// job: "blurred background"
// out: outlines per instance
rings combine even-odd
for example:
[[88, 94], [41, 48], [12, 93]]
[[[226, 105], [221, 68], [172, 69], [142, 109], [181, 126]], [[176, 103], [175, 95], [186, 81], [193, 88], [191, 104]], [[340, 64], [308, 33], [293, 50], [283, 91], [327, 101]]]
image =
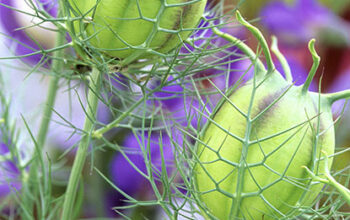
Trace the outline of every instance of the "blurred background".
[[[241, 1], [237, 0], [224, 0], [225, 12], [233, 14], [232, 10], [238, 8], [243, 16], [261, 30], [270, 44], [272, 35], [277, 36], [279, 48], [289, 62], [296, 85], [303, 83], [312, 65], [312, 58], [307, 46], [308, 42], [311, 38], [316, 38], [316, 49], [322, 60], [311, 89], [316, 92], [320, 86], [322, 92], [335, 92], [350, 88], [350, 0], [262, 0], [258, 1], [252, 0]], [[30, 142], [30, 135], [25, 130], [24, 118], [34, 133], [36, 133], [48, 85], [50, 58], [40, 54], [28, 55], [43, 48], [48, 49], [53, 47], [55, 39], [55, 26], [32, 16], [33, 10], [26, 0], [0, 0], [0, 73], [2, 77], [1, 93], [9, 106], [1, 105], [2, 114], [7, 109], [11, 116], [11, 125], [17, 128], [9, 135], [14, 138], [24, 155], [23, 164], [30, 160], [31, 145], [25, 144]], [[58, 196], [63, 193], [74, 155], [76, 145], [80, 139], [79, 129], [83, 127], [85, 95], [84, 83], [78, 80], [69, 80], [62, 82], [55, 106], [46, 149], [51, 156], [57, 172], [53, 173], [54, 184], [53, 193]], [[107, 216], [111, 218], [119, 218], [124, 214], [134, 219], [162, 219], [162, 212], [154, 207], [129, 209], [121, 214], [113, 211], [113, 207], [126, 205], [125, 198], [106, 182], [99, 174], [91, 171], [91, 159], [88, 158], [85, 171], [86, 183], [81, 218], [88, 218]], [[128, 162], [118, 151], [106, 147], [95, 156], [101, 160], [95, 160], [95, 166], [123, 191], [137, 199], [146, 200], [152, 197], [149, 184]], [[336, 148], [340, 151], [350, 147], [350, 111], [346, 102], [340, 101], [333, 109], [335, 119], [342, 117], [336, 124]], [[5, 164], [0, 176], [1, 180], [0, 195], [2, 201], [9, 201], [7, 197], [21, 187], [20, 180], [9, 183], [8, 176], [17, 172], [14, 164]], [[127, 129], [108, 133], [110, 139], [131, 151], [139, 145], [140, 140], [139, 136], [144, 134], [134, 133]], [[333, 171], [347, 169], [338, 179], [343, 184], [349, 184], [350, 150], [335, 157]], [[225, 31], [238, 36], [254, 49], [258, 44], [255, 38], [243, 28], [237, 27], [237, 23], [232, 19], [233, 24], [228, 24]], [[181, 116], [184, 105], [176, 96], [162, 102], [162, 107], [167, 111]], [[113, 120], [113, 115], [107, 105], [99, 104], [98, 120], [103, 124]], [[57, 9], [57, 1], [35, 0], [41, 3], [40, 8], [55, 17]], [[159, 134], [152, 134], [149, 145], [156, 162], [161, 156], [156, 152], [159, 147]], [[131, 153], [128, 158], [141, 170], [146, 170], [143, 158]], [[178, 86], [170, 86], [162, 93], [156, 95], [159, 97], [171, 96], [184, 89]], [[233, 80], [237, 79], [236, 75], [241, 74], [249, 64], [237, 61], [239, 71], [231, 72]], [[124, 90], [123, 78], [117, 75], [113, 79], [120, 90]], [[207, 10], [224, 1], [216, 0], [209, 0]], [[162, 138], [163, 144], [169, 144], [172, 137], [168, 137], [164, 134]], [[68, 67], [75, 75], [78, 69], [67, 62]], [[8, 138], [2, 130], [1, 138], [8, 142]], [[200, 75], [209, 75], [212, 71], [203, 71]], [[281, 69], [275, 56], [274, 57], [277, 68]], [[349, 207], [343, 206], [342, 210], [349, 212]], [[29, 12], [26, 15], [13, 9]], [[9, 151], [5, 149], [0, 151], [4, 155]], [[191, 103], [187, 108], [191, 109], [195, 104]], [[220, 77], [214, 82], [220, 84]], [[73, 51], [67, 50], [68, 55]], [[209, 86], [202, 82], [204, 86]]]

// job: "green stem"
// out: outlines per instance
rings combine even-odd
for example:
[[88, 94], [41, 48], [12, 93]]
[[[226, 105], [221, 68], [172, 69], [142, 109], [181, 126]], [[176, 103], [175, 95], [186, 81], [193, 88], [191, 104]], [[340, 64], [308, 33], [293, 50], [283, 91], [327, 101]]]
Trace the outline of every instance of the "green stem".
[[62, 214], [62, 219], [71, 219], [77, 191], [77, 187], [79, 182], [85, 161], [91, 137], [95, 122], [93, 120], [96, 116], [97, 109], [98, 103], [98, 96], [100, 88], [100, 79], [101, 75], [100, 70], [95, 67], [93, 67], [89, 88], [87, 101], [86, 108], [86, 113], [84, 125], [83, 129], [85, 133], [82, 138], [79, 145], [75, 160], [74, 161], [68, 184], [65, 195]]
[[271, 51], [275, 54], [279, 61], [283, 69], [287, 82], [292, 83], [293, 80], [291, 70], [289, 65], [286, 59], [282, 53], [280, 51], [278, 47], [278, 41], [276, 37], [274, 36], [272, 36], [272, 38]]
[[[57, 32], [57, 36], [55, 44], [55, 49], [53, 53], [52, 67], [51, 67], [53, 74], [50, 79], [48, 90], [47, 98], [45, 104], [37, 138], [37, 149], [34, 154], [41, 158], [42, 158], [42, 149], [44, 148], [48, 130], [57, 93], [60, 76], [62, 72], [64, 64], [63, 60], [64, 53], [64, 49], [60, 48], [61, 46], [65, 44], [65, 32], [61, 29]], [[34, 160], [30, 167], [28, 180], [34, 181], [30, 183], [28, 185], [32, 184], [37, 184], [41, 181], [38, 178], [38, 172], [39, 160]], [[36, 191], [37, 187], [30, 187], [25, 189], [29, 190], [29, 191], [25, 199], [28, 203], [27, 202], [29, 208], [32, 209], [33, 198], [31, 198], [31, 194], [36, 195]], [[60, 16], [62, 11], [62, 1], [59, 2], [58, 16]], [[45, 167], [42, 168], [45, 170]], [[41, 175], [45, 175], [44, 173]]]
[[[54, 105], [58, 88], [59, 81], [63, 68], [64, 64], [63, 59], [64, 53], [64, 49], [56, 49], [53, 54], [52, 66], [52, 70], [54, 74], [51, 78], [49, 83], [47, 99], [44, 107], [43, 116], [37, 138], [37, 142], [39, 147], [43, 148], [45, 144], [48, 129], [51, 118]], [[65, 42], [65, 36], [64, 32], [59, 32], [55, 44], [55, 48], [62, 46]], [[60, 3], [59, 16], [61, 11], [62, 3]]]
[[302, 88], [302, 93], [306, 93], [308, 90], [315, 75], [318, 68], [320, 62], [320, 58], [317, 53], [315, 49], [315, 39], [311, 39], [309, 42], [308, 47], [313, 59], [313, 64], [306, 80]]
[[[143, 102], [147, 98], [147, 94], [144, 98], [142, 98], [131, 106], [128, 110], [124, 112], [117, 118], [113, 121], [107, 125], [97, 130], [92, 133], [92, 137], [97, 139], [101, 139], [105, 133], [109, 131], [113, 128], [118, 127], [119, 123], [123, 120], [128, 116], [129, 116], [131, 112]], [[152, 93], [148, 94], [151, 95]]]
[[42, 148], [44, 147], [46, 140], [47, 133], [52, 114], [52, 112], [54, 105], [58, 88], [59, 79], [61, 79], [56, 75], [51, 77], [49, 84], [48, 93], [47, 99], [44, 107], [43, 116], [41, 123], [41, 124], [37, 138], [37, 142], [39, 147]]
[[319, 176], [317, 176], [310, 170], [305, 166], [303, 166], [303, 167], [314, 180], [327, 184], [335, 188], [345, 199], [348, 205], [350, 205], [350, 190], [335, 180], [331, 174], [330, 173], [328, 166], [328, 156], [326, 152], [324, 151], [321, 152], [325, 155], [324, 159], [325, 161], [324, 168], [325, 166], [324, 173], [324, 174], [326, 178], [323, 178]]
[[329, 99], [331, 103], [335, 103], [333, 102], [343, 99], [350, 99], [350, 89], [348, 90], [346, 90], [334, 93], [325, 94], [324, 96], [325, 96]]
[[257, 39], [261, 45], [262, 48], [264, 53], [267, 65], [268, 72], [271, 73], [275, 70], [275, 67], [271, 57], [270, 51], [267, 43], [261, 32], [260, 32], [258, 28], [255, 27], [245, 20], [242, 16], [238, 10], [236, 12], [236, 19], [250, 31]]
[[326, 152], [324, 151], [321, 152], [325, 155], [325, 175], [328, 181], [328, 184], [334, 187], [346, 200], [348, 204], [349, 206], [350, 204], [350, 190], [345, 187], [336, 181], [330, 173], [329, 169], [328, 168], [328, 156]]
[[138, 59], [141, 56], [146, 53], [145, 50], [138, 50], [136, 51], [129, 56], [124, 59], [125, 60], [120, 61], [120, 66], [122, 67], [126, 66], [131, 63]]
[[[251, 49], [251, 48], [244, 43], [244, 42], [233, 36], [229, 34], [223, 32], [216, 28], [212, 28], [213, 32], [220, 37], [230, 42], [235, 46], [239, 48], [253, 63], [257, 63], [256, 64], [259, 69], [259, 70], [263, 70], [263, 72], [266, 72], [265, 68], [262, 62], [261, 61]], [[260, 73], [260, 71], [256, 71], [259, 73]]]
[[345, 199], [348, 205], [350, 205], [350, 190], [336, 181], [329, 173], [326, 173], [326, 177], [328, 181], [328, 184], [334, 187]]
[[46, 55], [50, 53], [54, 53], [56, 51], [61, 50], [72, 47], [74, 45], [71, 43], [61, 44], [60, 46], [49, 49], [45, 49], [38, 50], [34, 52], [23, 55], [3, 57], [0, 58], [1, 60], [5, 60], [22, 59], [28, 57], [30, 57], [36, 55]]

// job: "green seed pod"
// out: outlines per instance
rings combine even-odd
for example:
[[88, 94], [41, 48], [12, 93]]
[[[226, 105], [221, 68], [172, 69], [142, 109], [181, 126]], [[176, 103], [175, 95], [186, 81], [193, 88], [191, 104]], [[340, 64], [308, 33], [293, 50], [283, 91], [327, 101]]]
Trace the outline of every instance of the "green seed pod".
[[[349, 91], [332, 94], [321, 94], [307, 91], [319, 63], [319, 58], [314, 49], [314, 40], [310, 41], [309, 47], [314, 59], [314, 63], [307, 80], [303, 86], [294, 86], [291, 82], [290, 69], [274, 44], [273, 50], [279, 58], [284, 67], [287, 81], [274, 68], [266, 42], [259, 31], [244, 20], [237, 11], [237, 19], [257, 36], [261, 44], [266, 57], [268, 69], [267, 71], [251, 50], [240, 41], [218, 30], [214, 30], [218, 35], [233, 42], [253, 60], [257, 62], [255, 77], [220, 102], [202, 133], [198, 146], [197, 157], [198, 161], [194, 167], [194, 179], [199, 200], [205, 216], [211, 219], [271, 219], [290, 218], [298, 214], [298, 208], [311, 205], [321, 191], [323, 184], [311, 180], [304, 166], [317, 175], [323, 176], [326, 164], [322, 152], [330, 156], [334, 153], [335, 141], [331, 105], [336, 100], [350, 96]], [[329, 159], [327, 170], [333, 161]]]
[[173, 49], [189, 36], [198, 23], [204, 10], [206, 0], [168, 0], [164, 1], [156, 0], [102, 0], [98, 1], [94, 0], [69, 0], [71, 8], [71, 16], [83, 18], [75, 21], [71, 27], [73, 33], [81, 39], [87, 40], [93, 46], [100, 49], [104, 53], [110, 56], [120, 58], [125, 58], [132, 55], [138, 57], [145, 57], [151, 49], [161, 53], [166, 53]]

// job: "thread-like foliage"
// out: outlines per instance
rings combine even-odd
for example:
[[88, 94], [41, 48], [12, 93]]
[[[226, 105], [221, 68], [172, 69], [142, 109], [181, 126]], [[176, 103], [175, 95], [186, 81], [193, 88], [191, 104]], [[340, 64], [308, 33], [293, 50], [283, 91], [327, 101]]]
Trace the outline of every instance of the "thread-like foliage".
[[[198, 26], [194, 28], [187, 28], [181, 18], [176, 31], [162, 27], [162, 10], [196, 4], [196, 0], [175, 4], [165, 0], [159, 1], [161, 10], [154, 18], [143, 14], [141, 0], [135, 0], [139, 13], [138, 17], [124, 19], [125, 23], [141, 19], [154, 27], [144, 43], [134, 44], [106, 26], [101, 29], [101, 20], [94, 20], [94, 14], [103, 0], [96, 1], [96, 6], [87, 11], [79, 11], [75, 1], [59, 1], [59, 13], [54, 17], [45, 10], [45, 3], [29, 0], [24, 3], [29, 5], [33, 11], [27, 12], [2, 2], [0, 6], [36, 18], [35, 28], [47, 23], [54, 25], [57, 38], [54, 48], [46, 48], [31, 35], [25, 36], [30, 39], [25, 43], [8, 33], [0, 33], [14, 45], [22, 46], [32, 51], [26, 54], [19, 54], [10, 46], [11, 55], [0, 58], [2, 68], [25, 73], [28, 78], [41, 74], [45, 78], [50, 78], [57, 87], [50, 92], [45, 106], [48, 113], [41, 124], [31, 122], [31, 115], [25, 114], [14, 121], [10, 109], [17, 96], [9, 103], [8, 87], [0, 85], [0, 117], [1, 139], [11, 151], [1, 156], [1, 161], [10, 160], [19, 170], [16, 180], [22, 187], [12, 189], [8, 197], [1, 197], [0, 213], [12, 219], [61, 219], [62, 215], [74, 219], [88, 215], [100, 217], [107, 215], [105, 210], [113, 210], [114, 215], [128, 219], [217, 219], [201, 199], [194, 178], [197, 166], [206, 167], [198, 151], [200, 145], [217, 155], [217, 161], [225, 163], [239, 173], [251, 175], [254, 182], [254, 167], [264, 167], [279, 176], [274, 182], [263, 186], [250, 194], [244, 192], [244, 179], [242, 174], [235, 194], [224, 189], [214, 177], [210, 177], [215, 184], [214, 189], [234, 200], [231, 216], [240, 216], [239, 204], [247, 197], [255, 196], [278, 213], [278, 207], [273, 206], [263, 193], [280, 182], [285, 182], [306, 190], [314, 183], [308, 175], [303, 180], [288, 178], [289, 165], [281, 171], [272, 170], [266, 162], [293, 137], [308, 129], [310, 122], [320, 123], [319, 119], [323, 112], [315, 112], [306, 120], [268, 136], [260, 136], [254, 129], [254, 123], [264, 123], [265, 115], [289, 92], [289, 86], [258, 113], [252, 112], [254, 97], [266, 83], [256, 72], [264, 67], [259, 58], [262, 51], [249, 49], [239, 38], [227, 38], [226, 31], [232, 31], [231, 35], [240, 36], [241, 27], [232, 15], [235, 9], [228, 8], [222, 0], [209, 2]], [[243, 155], [239, 161], [231, 161], [203, 140], [203, 133], [210, 124], [215, 124], [226, 137], [241, 143], [247, 155], [251, 146], [260, 147], [268, 140], [280, 136], [285, 140], [271, 152], [265, 152], [261, 147], [261, 161], [248, 162]], [[344, 218], [349, 215], [343, 211], [346, 202], [335, 188], [326, 186], [312, 204], [305, 207], [302, 203], [292, 208], [291, 212], [283, 215], [286, 219], [293, 213], [304, 219], [337, 217]], [[236, 111], [238, 115], [246, 120], [241, 136], [220, 125], [213, 117], [224, 103]], [[79, 108], [86, 126], [76, 125], [70, 117], [65, 115], [53, 104], [58, 91], [68, 96], [66, 111], [71, 112]], [[93, 39], [105, 31], [111, 31], [119, 41], [124, 43], [125, 49], [98, 47]], [[64, 149], [52, 150], [50, 131], [57, 127], [69, 128], [69, 133], [65, 141], [70, 145]], [[250, 78], [254, 85], [246, 95], [246, 100], [251, 103], [248, 109], [243, 109], [229, 96], [243, 86]], [[162, 51], [152, 45], [158, 32], [174, 35], [178, 42], [174, 48]], [[349, 186], [349, 167], [331, 171], [332, 176], [344, 186]], [[144, 187], [136, 193], [123, 185], [121, 180], [112, 175], [128, 180], [134, 176]], [[110, 52], [129, 49], [142, 52], [116, 59]], [[41, 55], [37, 64], [23, 63], [22, 58]], [[349, 152], [336, 148], [335, 153], [327, 156], [336, 160]], [[114, 203], [104, 203], [106, 194], [111, 194], [119, 200]], [[121, 166], [111, 166], [112, 155], [116, 155]], [[298, 145], [287, 164], [291, 164], [297, 155]], [[76, 181], [67, 192], [67, 186], [72, 179]], [[322, 135], [316, 125], [315, 138]], [[71, 165], [80, 156], [79, 165]], [[41, 136], [37, 134], [41, 125], [43, 131]], [[192, 33], [188, 38], [180, 32]], [[26, 34], [25, 30], [32, 27], [22, 27], [21, 31]], [[125, 174], [122, 170], [128, 170], [130, 175]], [[274, 71], [273, 63], [268, 66]], [[21, 151], [24, 144], [27, 151]], [[310, 171], [319, 174], [311, 167]], [[19, 62], [23, 67], [18, 70]], [[4, 71], [0, 76], [9, 73]], [[108, 17], [108, 22], [114, 18]], [[318, 156], [312, 160], [319, 160]]]

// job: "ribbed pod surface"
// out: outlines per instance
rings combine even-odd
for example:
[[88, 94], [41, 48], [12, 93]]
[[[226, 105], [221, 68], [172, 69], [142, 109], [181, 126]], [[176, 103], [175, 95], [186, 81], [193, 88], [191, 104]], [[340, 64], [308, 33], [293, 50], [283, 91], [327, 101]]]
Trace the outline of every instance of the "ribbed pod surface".
[[73, 30], [81, 39], [90, 41], [91, 45], [102, 50], [104, 53], [117, 58], [124, 58], [136, 52], [140, 53], [145, 52], [148, 48], [162, 53], [166, 53], [178, 45], [183, 40], [187, 38], [198, 23], [203, 13], [206, 2], [206, 0], [112, 0], [70, 0], [71, 10], [70, 9], [71, 16], [82, 18], [74, 22]]
[[[308, 205], [313, 202], [324, 184], [312, 184], [303, 166], [313, 169], [315, 173], [322, 174], [324, 170], [324, 161], [319, 162], [321, 149], [331, 156], [334, 152], [334, 131], [330, 104], [316, 93], [301, 93], [301, 87], [291, 86], [277, 74], [273, 74], [252, 93], [254, 87], [252, 81], [235, 91], [229, 98], [231, 102], [226, 101], [217, 111], [213, 117], [214, 122], [210, 123], [203, 134], [198, 150], [199, 163], [195, 167], [195, 179], [201, 200], [207, 207], [210, 213], [219, 219], [234, 219], [238, 218], [251, 219], [278, 219], [285, 215], [293, 216], [291, 212], [295, 206]], [[232, 104], [233, 103], [246, 116], [242, 115]], [[257, 116], [263, 112], [257, 120], [252, 120]], [[252, 104], [249, 108], [252, 97]], [[249, 140], [245, 137], [249, 136]]]

